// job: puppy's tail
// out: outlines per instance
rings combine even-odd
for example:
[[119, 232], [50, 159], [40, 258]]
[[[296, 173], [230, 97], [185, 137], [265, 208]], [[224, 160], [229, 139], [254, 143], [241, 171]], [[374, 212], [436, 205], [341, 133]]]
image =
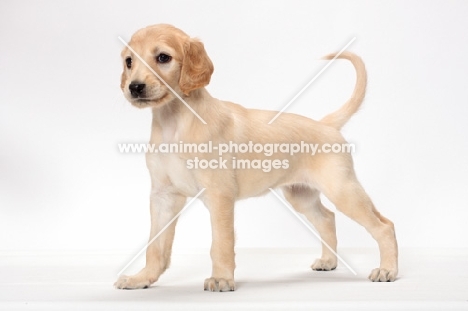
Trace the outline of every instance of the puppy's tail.
[[[345, 51], [338, 56], [337, 58], [350, 60], [354, 66], [356, 71], [356, 84], [352, 95], [344, 105], [336, 111], [327, 115], [319, 121], [339, 130], [342, 128], [351, 117], [359, 108], [364, 100], [367, 82], [367, 76], [364, 64], [360, 57], [350, 52]], [[336, 52], [323, 57], [323, 59], [332, 59], [336, 56]]]

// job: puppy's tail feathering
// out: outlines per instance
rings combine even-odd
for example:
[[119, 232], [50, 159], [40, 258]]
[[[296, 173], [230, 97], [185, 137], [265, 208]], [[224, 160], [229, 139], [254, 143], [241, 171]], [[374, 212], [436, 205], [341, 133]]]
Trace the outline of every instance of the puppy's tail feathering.
[[[344, 105], [336, 111], [327, 115], [319, 121], [339, 130], [343, 127], [353, 114], [357, 112], [363, 101], [365, 94], [367, 82], [367, 76], [364, 64], [360, 57], [350, 52], [345, 51], [337, 57], [337, 58], [350, 60], [354, 66], [356, 71], [356, 84], [352, 95]], [[323, 59], [332, 59], [336, 56], [336, 52], [323, 57]]]

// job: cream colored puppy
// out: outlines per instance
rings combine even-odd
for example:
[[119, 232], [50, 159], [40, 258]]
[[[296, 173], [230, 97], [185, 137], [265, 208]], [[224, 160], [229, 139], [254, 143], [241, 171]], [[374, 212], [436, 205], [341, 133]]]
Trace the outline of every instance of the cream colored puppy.
[[[234, 151], [221, 155], [228, 165], [214, 169], [204, 169], [188, 165], [196, 158], [200, 160], [218, 160], [219, 153], [147, 153], [146, 160], [152, 183], [150, 199], [151, 225], [150, 240], [183, 208], [187, 197], [192, 197], [206, 188], [200, 197], [210, 212], [212, 231], [212, 275], [204, 281], [204, 289], [211, 291], [235, 291], [234, 271], [235, 267], [234, 206], [236, 200], [266, 194], [269, 188], [281, 188], [286, 198], [297, 211], [304, 214], [319, 232], [323, 240], [336, 252], [336, 235], [334, 213], [325, 208], [320, 201], [320, 193], [324, 194], [340, 211], [365, 227], [380, 246], [380, 267], [373, 270], [368, 278], [373, 281], [395, 281], [398, 270], [398, 252], [393, 223], [379, 213], [356, 178], [350, 153], [318, 153], [313, 156], [308, 153], [291, 154], [278, 152], [270, 157], [262, 153], [242, 153]], [[272, 124], [268, 124], [277, 112], [250, 109], [214, 98], [205, 89], [213, 71], [213, 65], [206, 53], [203, 44], [171, 25], [153, 25], [138, 31], [132, 36], [129, 46], [133, 49], [125, 48], [122, 53], [124, 69], [121, 79], [121, 89], [130, 103], [139, 108], [151, 108], [153, 115], [150, 143], [157, 145], [182, 142], [203, 144], [211, 141], [213, 145], [226, 143], [285, 144], [305, 142], [319, 145], [346, 143], [339, 130], [358, 109], [364, 98], [366, 83], [365, 67], [360, 58], [351, 53], [344, 53], [339, 56], [352, 61], [357, 73], [357, 81], [353, 95], [339, 110], [318, 121], [290, 113], [282, 113]], [[148, 248], [146, 254], [146, 265], [137, 275], [120, 277], [115, 284], [116, 288], [127, 289], [148, 288], [169, 266], [175, 229], [175, 221]], [[256, 168], [235, 168], [232, 163], [239, 159], [250, 161], [278, 160], [282, 163], [269, 171]], [[337, 265], [336, 255], [323, 245], [322, 256], [311, 267], [315, 270], [333, 270]], [[140, 57], [208, 124], [203, 124], [142, 61]]]

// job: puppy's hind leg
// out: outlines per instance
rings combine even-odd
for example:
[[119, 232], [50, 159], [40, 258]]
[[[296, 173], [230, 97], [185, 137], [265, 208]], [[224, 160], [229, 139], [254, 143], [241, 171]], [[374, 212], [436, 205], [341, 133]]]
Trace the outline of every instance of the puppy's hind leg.
[[337, 243], [335, 221], [334, 213], [324, 207], [320, 199], [320, 192], [305, 185], [294, 184], [296, 185], [288, 186], [282, 188], [284, 195], [287, 200], [294, 208], [297, 212], [304, 214], [313, 225], [319, 233], [322, 240], [322, 256], [313, 263], [311, 267], [313, 270], [322, 271], [327, 271], [335, 269], [337, 265], [337, 259], [336, 255]]
[[[326, 170], [327, 174], [322, 174], [316, 175], [316, 179], [321, 189], [330, 201], [335, 205], [337, 209], [364, 227], [378, 243], [380, 254], [380, 267], [373, 270], [369, 276], [369, 280], [382, 282], [389, 281], [395, 281], [398, 271], [398, 250], [394, 226], [392, 222], [380, 214], [374, 206], [371, 200], [358, 181], [352, 168], [343, 173], [341, 163], [329, 163]], [[335, 170], [341, 167], [340, 171]], [[333, 179], [329, 177], [333, 175]]]

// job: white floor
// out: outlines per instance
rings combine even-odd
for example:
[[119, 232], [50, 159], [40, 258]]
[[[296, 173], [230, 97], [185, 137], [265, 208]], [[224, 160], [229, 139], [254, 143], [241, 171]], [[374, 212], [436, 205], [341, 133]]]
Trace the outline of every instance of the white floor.
[[[356, 276], [342, 264], [333, 272], [315, 272], [308, 268], [318, 254], [319, 250], [286, 249], [249, 250], [241, 249], [237, 252], [236, 280], [238, 288], [236, 292], [220, 293], [203, 292], [203, 280], [210, 274], [210, 262], [208, 251], [180, 251], [173, 254], [172, 266], [152, 288], [141, 290], [115, 290], [112, 285], [119, 271], [131, 258], [133, 254], [59, 253], [0, 253], [0, 310], [191, 310], [397, 310], [468, 310], [468, 249], [400, 249], [400, 277], [395, 283], [373, 283], [367, 280], [367, 275], [378, 263], [377, 249], [340, 249], [339, 254], [357, 272]], [[143, 257], [128, 269], [127, 274], [137, 271], [143, 264]]]

